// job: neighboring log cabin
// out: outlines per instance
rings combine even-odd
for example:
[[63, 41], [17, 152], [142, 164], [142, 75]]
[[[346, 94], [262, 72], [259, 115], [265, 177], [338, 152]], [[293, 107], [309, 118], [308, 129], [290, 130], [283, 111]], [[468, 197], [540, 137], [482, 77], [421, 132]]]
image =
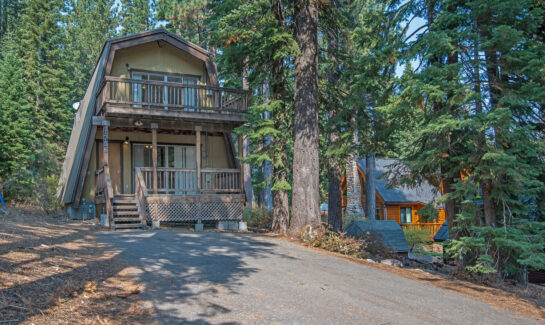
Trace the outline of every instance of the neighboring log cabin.
[[77, 110], [57, 194], [72, 215], [83, 202], [96, 204], [97, 215], [106, 215], [112, 229], [142, 227], [148, 224], [163, 222], [241, 221], [245, 199], [242, 165], [237, 158], [242, 156], [241, 138], [235, 139], [232, 134], [234, 129], [244, 123], [247, 110], [247, 90], [219, 87], [216, 67], [207, 51], [165, 30], [155, 30], [106, 41], [85, 94]]
[[[426, 182], [414, 187], [410, 187], [402, 185], [391, 187], [388, 173], [395, 165], [399, 165], [399, 160], [393, 159], [376, 159], [376, 169], [375, 173], [376, 181], [376, 216], [378, 220], [395, 220], [405, 229], [426, 230], [433, 236], [439, 229], [445, 220], [445, 213], [444, 209], [436, 204], [441, 195], [439, 189]], [[366, 199], [364, 190], [365, 186], [366, 176], [364, 171], [366, 163], [365, 159], [360, 159], [357, 166], [361, 187], [360, 186], [362, 206], [364, 211]], [[347, 187], [346, 178], [346, 174], [344, 174], [341, 181], [341, 189], [343, 194], [342, 201], [343, 213], [347, 203], [346, 193]], [[428, 205], [433, 206], [436, 211], [436, 216], [430, 216], [424, 217], [418, 212]]]

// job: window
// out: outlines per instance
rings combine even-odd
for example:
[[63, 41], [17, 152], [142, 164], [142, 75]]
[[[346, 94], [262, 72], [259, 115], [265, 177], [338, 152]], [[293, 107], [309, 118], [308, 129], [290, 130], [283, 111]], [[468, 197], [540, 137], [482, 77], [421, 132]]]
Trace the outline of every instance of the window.
[[[132, 87], [133, 101], [141, 103], [145, 103], [157, 107], [161, 104], [176, 105], [182, 105], [194, 107], [199, 103], [199, 94], [197, 88], [187, 88], [175, 87], [164, 85], [133, 83]], [[139, 71], [131, 71], [132, 79], [139, 80], [148, 80], [153, 81], [178, 83], [188, 85], [199, 85], [199, 79], [197, 76], [185, 75], [173, 75], [159, 72], [155, 73]], [[142, 107], [142, 105], [133, 105], [136, 107]], [[163, 108], [168, 110], [168, 105]], [[190, 108], [192, 111], [194, 108]]]
[[410, 207], [400, 207], [400, 223], [412, 223], [412, 208]]

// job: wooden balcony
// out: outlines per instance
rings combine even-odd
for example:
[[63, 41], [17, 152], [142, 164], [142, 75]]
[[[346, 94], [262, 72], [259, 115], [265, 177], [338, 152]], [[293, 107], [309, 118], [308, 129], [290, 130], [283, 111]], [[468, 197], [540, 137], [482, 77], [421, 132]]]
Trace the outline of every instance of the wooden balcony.
[[129, 79], [107, 76], [97, 94], [96, 105], [96, 115], [125, 116], [146, 116], [156, 118], [179, 118], [206, 121], [212, 120], [238, 122], [245, 122], [244, 114], [247, 113], [247, 91], [243, 90], [205, 85], [195, 85], [167, 82]]

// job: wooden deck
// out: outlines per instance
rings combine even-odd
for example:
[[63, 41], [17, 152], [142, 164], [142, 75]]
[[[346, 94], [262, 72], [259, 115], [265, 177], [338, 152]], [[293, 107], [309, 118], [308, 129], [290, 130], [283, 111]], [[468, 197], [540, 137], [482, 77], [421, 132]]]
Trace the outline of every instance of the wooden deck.
[[244, 114], [247, 113], [247, 91], [243, 90], [205, 85], [194, 85], [170, 82], [130, 79], [106, 76], [97, 96], [95, 114], [109, 116], [142, 116], [156, 118], [174, 118], [207, 121], [213, 120], [218, 121], [224, 121], [245, 122]]

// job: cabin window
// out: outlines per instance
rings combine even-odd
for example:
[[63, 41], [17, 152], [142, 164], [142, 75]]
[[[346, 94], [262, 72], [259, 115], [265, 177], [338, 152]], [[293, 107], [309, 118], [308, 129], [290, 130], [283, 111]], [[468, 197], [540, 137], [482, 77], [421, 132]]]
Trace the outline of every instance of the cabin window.
[[400, 207], [400, 223], [412, 223], [412, 208], [410, 207]]
[[[159, 104], [174, 105], [182, 105], [189, 106], [192, 111], [199, 101], [199, 93], [197, 88], [184, 88], [153, 84], [147, 85], [146, 84], [134, 83], [132, 86], [133, 101], [137, 102], [150, 104], [153, 106], [162, 106]], [[132, 71], [131, 75], [134, 80], [149, 80], [154, 81], [179, 83], [189, 85], [198, 85], [200, 80], [198, 76], [184, 75], [175, 75], [157, 72], [159, 73], [140, 71]], [[142, 107], [142, 105], [133, 105], [136, 107]], [[165, 106], [164, 109], [168, 109], [169, 106]]]

